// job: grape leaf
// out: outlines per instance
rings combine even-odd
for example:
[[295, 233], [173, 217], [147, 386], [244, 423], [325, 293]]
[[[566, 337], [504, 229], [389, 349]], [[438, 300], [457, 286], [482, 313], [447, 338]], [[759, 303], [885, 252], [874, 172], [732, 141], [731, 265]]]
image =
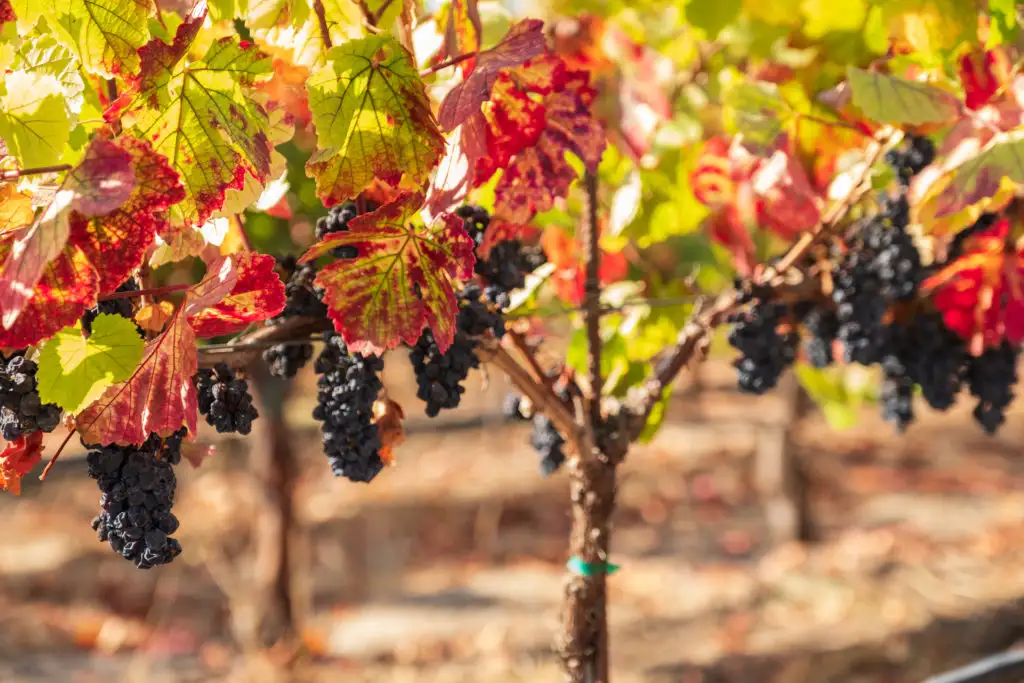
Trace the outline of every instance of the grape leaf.
[[151, 141], [155, 150], [168, 158], [173, 169], [181, 176], [186, 192], [185, 199], [171, 210], [171, 223], [180, 229], [203, 224], [222, 204], [227, 188], [241, 188], [246, 171], [263, 183], [269, 173], [271, 145], [267, 135], [269, 120], [265, 111], [253, 98], [251, 88], [257, 79], [270, 72], [270, 59], [250, 45], [231, 37], [215, 40], [200, 61], [190, 62], [183, 58], [202, 23], [203, 14], [194, 14], [179, 26], [172, 46], [156, 39], [142, 48], [141, 70], [132, 87], [107, 113], [108, 119], [123, 111], [135, 122], [132, 132], [138, 139]]
[[869, 118], [876, 122], [918, 125], [928, 123], [941, 123], [955, 118], [959, 111], [959, 102], [952, 94], [931, 85], [876, 72], [870, 72], [850, 66], [847, 70], [847, 76], [852, 91], [853, 103]]
[[128, 379], [140, 362], [145, 344], [132, 321], [119, 315], [101, 314], [93, 320], [91, 335], [84, 337], [80, 325], [65, 327], [44, 345], [38, 361], [38, 392], [43, 403], [55, 403], [68, 412], [75, 413], [94, 401], [113, 383]]
[[116, 144], [130, 156], [134, 175], [132, 192], [122, 206], [105, 215], [89, 218], [77, 212], [71, 215], [70, 243], [82, 250], [99, 273], [99, 292], [110, 292], [119, 285], [140, 265], [155, 236], [167, 222], [166, 210], [184, 198], [186, 193], [178, 175], [170, 166], [167, 159], [156, 153], [148, 143], [123, 136], [116, 140]]
[[37, 284], [43, 276], [47, 265], [61, 253], [67, 243], [70, 232], [69, 219], [74, 193], [70, 190], [62, 190], [57, 192], [51, 202], [40, 216], [31, 226], [8, 233], [12, 236], [11, 248], [3, 262], [3, 269], [0, 273], [0, 308], [3, 312], [0, 322], [4, 327], [11, 327], [21, 315]]
[[442, 214], [436, 227], [415, 224], [411, 221], [424, 200], [421, 194], [407, 192], [373, 212], [356, 217], [349, 222], [349, 232], [334, 233], [308, 250], [300, 261], [309, 261], [337, 246], [350, 245], [359, 249], [359, 258], [340, 260], [319, 270], [315, 283], [325, 289], [324, 298], [331, 318], [351, 350], [362, 353], [379, 353], [402, 342], [414, 345], [424, 327], [430, 327], [441, 351], [446, 350], [452, 342], [458, 308], [452, 280], [471, 277], [475, 260], [473, 253], [474, 243], [462, 226], [462, 221], [452, 214]]
[[100, 136], [94, 139], [90, 145], [84, 159], [76, 168], [71, 170], [65, 185], [73, 194], [71, 208], [86, 217], [102, 216], [110, 213], [122, 206], [132, 194], [136, 184], [136, 175], [132, 165], [133, 158], [130, 153], [105, 137]]
[[[69, 244], [57, 258], [46, 265], [28, 300], [13, 325], [0, 325], [0, 347], [25, 348], [51, 336], [65, 326], [74, 324], [88, 308], [95, 306], [98, 286], [98, 275], [81, 250]], [[0, 261], [5, 261], [11, 252], [14, 241], [13, 233], [0, 234]], [[4, 303], [0, 299], [0, 317], [6, 317]]]
[[438, 120], [443, 129], [450, 132], [480, 110], [482, 104], [490, 98], [492, 89], [501, 71], [507, 68], [517, 66], [542, 53], [545, 48], [545, 39], [542, 31], [544, 22], [533, 19], [525, 19], [513, 25], [508, 32], [496, 46], [477, 55], [475, 67], [462, 82], [455, 86], [442, 101], [439, 109]]
[[0, 304], [3, 308], [3, 315], [0, 321], [6, 326], [12, 325], [21, 313], [36, 284], [42, 276], [46, 264], [58, 256], [67, 244], [70, 233], [71, 212], [76, 209], [91, 215], [110, 213], [126, 200], [130, 194], [135, 180], [130, 155], [101, 134], [93, 139], [82, 162], [70, 172], [61, 189], [57, 191], [39, 219], [26, 229], [20, 230], [0, 273]]
[[7, 90], [0, 98], [0, 135], [7, 144], [9, 152], [18, 159], [23, 167], [46, 166], [60, 162], [65, 153], [70, 136], [71, 124], [65, 105], [65, 97], [61, 83], [53, 75], [32, 73], [24, 70], [17, 70], [5, 75], [2, 81]]
[[30, 472], [33, 467], [41, 461], [43, 432], [37, 431], [29, 435], [20, 437], [6, 446], [0, 453], [0, 490], [6, 490], [15, 495], [20, 495], [20, 490], [21, 479]]
[[769, 147], [774, 143], [782, 131], [792, 112], [780, 94], [776, 84], [767, 82], [743, 80], [733, 84], [723, 91], [723, 117], [729, 131], [736, 133], [741, 133], [745, 141], [750, 141], [762, 147]]
[[[577, 174], [565, 157], [565, 152], [572, 152], [581, 159], [586, 168], [596, 169], [605, 147], [604, 129], [593, 116], [592, 105], [595, 95], [585, 72], [567, 71], [559, 58], [550, 56], [543, 65], [531, 64], [531, 68], [503, 73], [492, 91], [491, 108], [488, 115], [487, 146], [492, 160], [509, 154], [511, 150], [520, 147], [495, 185], [495, 214], [512, 223], [528, 223], [535, 213], [549, 210], [557, 197], [564, 197]], [[537, 121], [531, 111], [535, 103], [534, 96], [540, 96], [544, 127], [538, 131], [524, 125], [523, 114], [531, 125]], [[489, 161], [486, 157], [477, 162], [477, 184], [491, 175], [480, 166]], [[534, 80], [540, 74], [550, 74], [542, 82]]]
[[987, 230], [968, 237], [964, 243], [964, 254], [944, 267], [922, 283], [922, 292], [932, 293], [935, 306], [942, 314], [945, 325], [967, 341], [971, 352], [978, 356], [986, 347], [997, 346], [1005, 339], [1015, 345], [1024, 340], [1024, 293], [1020, 286], [1024, 273], [1024, 249], [1018, 249], [1007, 243], [1012, 229], [1008, 218], [1001, 218]]
[[469, 191], [476, 183], [477, 162], [487, 155], [486, 139], [487, 135], [486, 121], [481, 113], [469, 118], [449, 136], [447, 151], [432, 175], [427, 195], [425, 210], [431, 215], [437, 215], [464, 201]]
[[742, 0], [689, 0], [684, 9], [686, 21], [696, 28], [702, 29], [710, 40], [714, 40], [722, 30], [737, 18], [741, 10]]
[[403, 175], [415, 183], [425, 179], [444, 151], [444, 141], [431, 112], [423, 83], [407, 51], [394, 38], [380, 35], [347, 42], [330, 50], [327, 64], [310, 75], [307, 85], [319, 146], [306, 164], [307, 173], [316, 179], [317, 193], [327, 207], [353, 197], [377, 178], [396, 186]]
[[151, 432], [166, 437], [185, 425], [192, 436], [196, 433], [198, 408], [195, 388], [191, 379], [198, 369], [196, 337], [180, 308], [164, 333], [147, 344], [140, 364], [128, 380], [109, 386], [98, 400], [86, 407], [76, 418], [77, 427], [84, 444], [142, 444]]
[[1005, 134], [998, 134], [977, 154], [955, 169], [948, 185], [938, 196], [935, 217], [940, 218], [957, 212], [978, 202], [993, 196], [997, 193], [1004, 178], [1018, 185], [1024, 184], [1024, 129]]
[[34, 212], [31, 194], [18, 190], [15, 184], [10, 183], [0, 185], [0, 234], [28, 224], [34, 219]]
[[56, 27], [58, 36], [77, 54], [86, 70], [105, 78], [130, 75], [137, 72], [140, 62], [138, 51], [149, 39], [148, 19], [153, 13], [152, 0], [55, 0], [44, 12], [48, 20]]
[[1017, 0], [988, 0], [988, 13], [990, 17], [988, 47], [1003, 44], [1012, 44], [1018, 36], [1020, 27], [1017, 18]]
[[285, 288], [275, 270], [275, 260], [272, 256], [243, 251], [236, 259], [238, 274], [236, 282], [229, 294], [220, 301], [188, 319], [198, 337], [213, 337], [239, 331], [254, 322], [265, 320], [281, 312], [285, 304]]
[[51, 35], [36, 36], [20, 45], [13, 67], [29, 73], [52, 75], [59, 81], [62, 87], [68, 109], [76, 115], [80, 113], [85, 100], [86, 86], [78, 60], [72, 52]]

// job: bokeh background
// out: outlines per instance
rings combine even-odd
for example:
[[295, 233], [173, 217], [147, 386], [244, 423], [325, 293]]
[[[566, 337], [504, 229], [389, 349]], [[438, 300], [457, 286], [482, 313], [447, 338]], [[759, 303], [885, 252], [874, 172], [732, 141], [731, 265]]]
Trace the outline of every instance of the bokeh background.
[[[0, 683], [223, 682], [511, 683], [561, 680], [551, 642], [556, 634], [570, 520], [566, 474], [541, 478], [526, 424], [505, 422], [500, 406], [509, 387], [499, 372], [473, 372], [461, 410], [427, 420], [404, 351], [388, 355], [385, 381], [391, 396], [405, 407], [407, 440], [396, 450], [396, 462], [367, 487], [331, 477], [312, 415], [316, 381], [310, 366], [288, 385], [252, 372], [262, 416], [248, 438], [223, 438], [204, 425], [193, 453], [203, 464], [178, 467], [182, 555], [167, 567], [140, 572], [98, 542], [89, 526], [100, 497], [74, 438], [44, 484], [30, 474], [20, 497], [0, 496]], [[609, 581], [613, 678], [618, 683], [909, 683], [1015, 644], [1024, 633], [1024, 504], [1023, 423], [1018, 409], [994, 438], [980, 433], [966, 404], [944, 415], [922, 410], [906, 435], [897, 435], [860, 390], [872, 379], [804, 377], [824, 408], [809, 400], [791, 376], [771, 397], [739, 395], [728, 353], [720, 342], [707, 363], [682, 373], [655, 440], [634, 449], [622, 467], [612, 560], [622, 567]], [[652, 188], [620, 231], [634, 250], [626, 279], [642, 279], [657, 271], [669, 340], [689, 310], [676, 297], [683, 277], [695, 274], [709, 292], [730, 281], [729, 256], [701, 233], [708, 212], [686, 185], [702, 139], [738, 131], [718, 106], [723, 84], [703, 72], [737, 74], [734, 63], [769, 80], [776, 69], [795, 69], [811, 93], [835, 84], [847, 63], [864, 64], [868, 38], [848, 23], [864, 2], [538, 2], [486, 4], [484, 43], [493, 44], [515, 14], [550, 18], [590, 11], [616, 25], [602, 85], [620, 87], [618, 145], [656, 159], [637, 176], [619, 152], [607, 154], [601, 177], [616, 188], [641, 180]], [[246, 239], [268, 253], [296, 253], [312, 239], [314, 221], [324, 212], [301, 168], [314, 139], [302, 130], [280, 149], [288, 161], [285, 202], [245, 216]], [[543, 362], [553, 367], [573, 348], [571, 318], [554, 305], [542, 310]], [[590, 24], [568, 20], [559, 35], [588, 47]], [[188, 263], [154, 272], [154, 281], [185, 282], [194, 276]], [[572, 233], [573, 204], [538, 218]], [[834, 154], [813, 178], [820, 190], [833, 175]], [[756, 234], [758, 249], [769, 255], [776, 235]], [[278, 64], [281, 88], [294, 87], [296, 75]], [[48, 453], [65, 438], [60, 430], [47, 438]]]

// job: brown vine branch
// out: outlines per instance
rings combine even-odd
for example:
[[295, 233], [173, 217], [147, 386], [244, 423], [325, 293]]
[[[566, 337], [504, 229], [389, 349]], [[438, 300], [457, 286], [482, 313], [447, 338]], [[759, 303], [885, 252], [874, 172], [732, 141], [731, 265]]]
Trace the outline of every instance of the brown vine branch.
[[585, 309], [584, 313], [588, 348], [588, 370], [591, 393], [589, 403], [589, 426], [591, 430], [597, 429], [601, 421], [600, 401], [603, 384], [601, 372], [602, 341], [600, 331], [601, 308], [600, 299], [600, 253], [597, 215], [598, 211], [598, 182], [596, 173], [587, 171], [584, 178], [587, 197], [583, 244], [585, 263], [584, 302]]
[[378, 9], [373, 15], [373, 25], [378, 25], [382, 18], [384, 14], [390, 6], [394, 0], [384, 0], [383, 4]]
[[302, 340], [308, 341], [311, 334], [328, 331], [333, 327], [327, 318], [304, 317], [287, 318], [279, 324], [262, 327], [239, 337], [227, 344], [199, 348], [199, 367], [211, 367], [218, 363], [224, 363], [235, 368], [244, 368], [259, 357], [263, 349], [275, 343], [290, 343]]
[[67, 171], [73, 167], [68, 164], [61, 164], [56, 165], [7, 170], [0, 172], [0, 181], [6, 181], [15, 180], [22, 177]]
[[[333, 45], [329, 32], [329, 28], [326, 17], [326, 11], [324, 6], [322, 0], [314, 0], [313, 4], [313, 8], [316, 15], [322, 40], [326, 48], [330, 49]], [[365, 8], [365, 2], [361, 2], [360, 6]]]
[[191, 289], [193, 285], [185, 284], [179, 284], [147, 289], [142, 289], [134, 291], [115, 292], [99, 296], [97, 301], [106, 301], [147, 296], [154, 296], [185, 291]]
[[476, 51], [464, 54], [449, 59], [432, 66], [420, 72], [420, 77], [424, 78], [444, 69], [458, 64], [471, 58], [475, 57], [478, 53]]
[[[633, 440], [639, 436], [652, 410], [668, 386], [699, 349], [707, 343], [711, 330], [726, 321], [737, 302], [737, 293], [731, 290], [722, 294], [708, 307], [697, 310], [681, 331], [675, 344], [642, 387], [641, 391], [631, 398], [637, 417], [631, 428]], [[805, 233], [778, 262], [765, 268], [759, 279], [759, 283], [772, 287], [780, 286], [781, 276], [804, 257], [813, 246], [834, 232], [850, 210], [872, 188], [869, 181], [872, 168], [882, 156], [884, 149], [899, 135], [886, 130], [869, 146], [864, 165], [849, 194], [829, 208], [813, 232]]]

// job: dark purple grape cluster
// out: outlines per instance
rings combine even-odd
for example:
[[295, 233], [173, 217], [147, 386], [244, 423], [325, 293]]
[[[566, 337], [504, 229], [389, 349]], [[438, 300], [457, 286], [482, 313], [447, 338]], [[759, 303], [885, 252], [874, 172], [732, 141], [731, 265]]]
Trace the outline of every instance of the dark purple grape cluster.
[[0, 436], [9, 442], [38, 431], [51, 432], [59, 425], [62, 413], [61, 409], [56, 404], [42, 404], [37, 389], [37, 364], [27, 358], [20, 352], [9, 356], [0, 355]]
[[[355, 202], [348, 201], [331, 208], [326, 216], [319, 218], [316, 223], [316, 241], [321, 241], [327, 236], [336, 233], [349, 231], [348, 222], [359, 214]], [[337, 258], [346, 259], [357, 258], [359, 249], [351, 245], [343, 245], [331, 249], [329, 253]]]
[[552, 421], [544, 415], [539, 413], [533, 416], [530, 443], [540, 457], [540, 469], [543, 477], [547, 477], [555, 473], [564, 463], [566, 458], [564, 447], [566, 442]]
[[823, 368], [831, 365], [834, 360], [833, 346], [839, 332], [839, 322], [834, 310], [827, 308], [813, 308], [802, 320], [804, 326], [811, 336], [805, 343], [805, 348], [809, 362], [816, 368]]
[[[478, 257], [473, 270], [484, 285], [484, 299], [501, 308], [507, 308], [510, 301], [508, 293], [525, 285], [525, 276], [547, 261], [541, 247], [524, 245], [519, 239], [499, 241], [492, 245], [486, 259]], [[490, 215], [482, 206], [462, 205], [454, 212], [463, 219], [465, 228], [479, 250], [485, 239], [487, 228], [490, 222]]]
[[783, 333], [778, 331], [788, 309], [785, 305], [771, 301], [757, 300], [753, 305], [731, 317], [732, 326], [728, 338], [729, 344], [742, 354], [733, 363], [737, 371], [739, 389], [745, 393], [762, 394], [775, 387], [784, 370], [795, 361], [799, 335], [793, 331]]
[[207, 423], [216, 428], [218, 433], [237, 433], [245, 435], [250, 433], [253, 421], [260, 415], [253, 404], [253, 399], [246, 380], [239, 378], [233, 370], [225, 363], [219, 363], [212, 369], [204, 368], [199, 370], [193, 379], [197, 392], [199, 413], [205, 415]]
[[972, 414], [987, 433], [994, 434], [1005, 421], [1005, 412], [1015, 395], [1014, 389], [1018, 380], [1017, 364], [1021, 351], [1018, 346], [1013, 346], [1004, 341], [1000, 346], [986, 349], [980, 356], [969, 358], [966, 368], [966, 380], [971, 394], [979, 400]]
[[147, 569], [171, 562], [182, 550], [179, 541], [171, 537], [180, 524], [172, 511], [176, 486], [176, 478], [173, 467], [180, 462], [182, 441], [188, 431], [183, 428], [165, 439], [153, 434], [140, 446], [90, 446], [86, 459], [90, 477], [96, 480], [101, 492], [101, 512], [91, 523], [100, 541], [107, 542], [116, 553], [135, 563], [138, 568]]
[[530, 418], [524, 413], [522, 404], [524, 399], [520, 394], [513, 392], [507, 392], [503, 400], [502, 409], [502, 414], [506, 420], [515, 421], [528, 421]]
[[[97, 306], [86, 311], [81, 318], [82, 327], [86, 334], [92, 334], [92, 325], [97, 316], [101, 314], [111, 314], [120, 316], [134, 321], [134, 313], [133, 302], [131, 298], [121, 298], [98, 302]], [[140, 292], [140, 285], [136, 278], [132, 277], [128, 279], [117, 288], [115, 292]], [[145, 338], [145, 334], [141, 327], [136, 324], [136, 328], [140, 337]]]
[[905, 186], [909, 184], [911, 178], [933, 162], [935, 155], [934, 143], [928, 138], [923, 136], [907, 135], [902, 145], [886, 152], [885, 161], [895, 172], [900, 183]]
[[[286, 304], [282, 312], [269, 321], [269, 325], [276, 325], [291, 317], [326, 317], [326, 309], [314, 284], [316, 269], [315, 263], [298, 264], [294, 256], [278, 257], [278, 267], [286, 284]], [[313, 355], [312, 343], [292, 344], [281, 343], [271, 346], [264, 350], [262, 357], [272, 375], [283, 378], [293, 378], [300, 369], [306, 365]]]
[[452, 409], [458, 407], [465, 389], [463, 384], [471, 369], [480, 367], [476, 352], [480, 337], [489, 331], [498, 339], [504, 335], [504, 320], [501, 314], [482, 300], [483, 290], [477, 285], [470, 283], [458, 295], [460, 308], [456, 321], [456, 330], [452, 345], [442, 354], [430, 329], [425, 329], [413, 347], [410, 356], [417, 381], [417, 397], [425, 402], [425, 414], [430, 417], [435, 417], [444, 409]]
[[373, 421], [373, 406], [383, 385], [378, 375], [383, 369], [383, 360], [378, 357], [350, 353], [340, 335], [330, 332], [325, 335], [325, 346], [315, 362], [315, 369], [318, 375], [318, 402], [312, 416], [322, 423], [323, 446], [334, 475], [344, 477], [355, 482], [370, 482], [384, 467], [379, 454], [382, 444], [378, 428]]

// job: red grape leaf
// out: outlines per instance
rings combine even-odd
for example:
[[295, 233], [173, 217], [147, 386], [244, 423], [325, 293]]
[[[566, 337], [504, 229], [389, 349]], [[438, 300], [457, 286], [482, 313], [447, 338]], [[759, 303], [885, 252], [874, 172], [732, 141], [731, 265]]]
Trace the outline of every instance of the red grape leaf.
[[479, 160], [487, 156], [486, 138], [487, 132], [487, 122], [483, 115], [478, 113], [468, 119], [452, 133], [448, 140], [447, 151], [432, 176], [424, 209], [432, 215], [438, 215], [463, 202], [471, 188], [475, 185], [476, 171]]
[[132, 167], [133, 160], [131, 154], [104, 135], [98, 135], [91, 143], [82, 162], [74, 169], [70, 171], [65, 186], [75, 194], [71, 208], [86, 217], [100, 216], [110, 213], [125, 203], [133, 191], [136, 181], [136, 174]]
[[[45, 266], [41, 277], [33, 289], [16, 321], [10, 326], [0, 324], [0, 347], [24, 348], [52, 336], [63, 327], [74, 324], [88, 308], [95, 306], [98, 287], [98, 276], [86, 257], [77, 247], [69, 245], [64, 247], [59, 256]], [[0, 237], [0, 262], [10, 254], [14, 241], [14, 233], [6, 233]], [[7, 313], [0, 300], [0, 317]]]
[[960, 58], [957, 69], [960, 81], [964, 88], [965, 104], [970, 110], [977, 110], [984, 106], [994, 99], [1004, 85], [1008, 75], [1007, 70], [1001, 68], [1005, 59], [999, 59], [999, 53], [993, 50], [987, 51], [979, 51], [967, 52]]
[[5, 23], [12, 22], [17, 19], [10, 0], [0, 0], [0, 27]]
[[99, 273], [101, 293], [113, 291], [141, 264], [157, 233], [167, 222], [166, 209], [184, 198], [185, 192], [178, 175], [163, 156], [156, 153], [148, 143], [129, 137], [121, 137], [116, 142], [130, 158], [134, 174], [131, 193], [123, 204], [108, 214], [91, 218], [76, 212], [72, 214], [70, 243], [80, 247]]
[[184, 303], [184, 315], [190, 318], [197, 315], [208, 307], [215, 305], [227, 296], [237, 285], [239, 277], [239, 270], [237, 266], [237, 257], [229, 255], [219, 257], [207, 264], [206, 272], [202, 280], [190, 289], [189, 295]]
[[492, 48], [477, 54], [475, 66], [464, 81], [455, 86], [442, 101], [439, 108], [438, 119], [442, 129], [449, 132], [476, 113], [480, 112], [481, 105], [491, 97], [491, 91], [503, 69], [520, 65], [543, 52], [545, 48], [542, 20], [525, 19], [513, 25], [499, 43]]
[[68, 240], [70, 232], [70, 217], [74, 209], [84, 209], [107, 214], [125, 201], [131, 190], [131, 160], [128, 154], [110, 141], [106, 135], [100, 134], [92, 140], [80, 164], [70, 171], [66, 181], [54, 195], [38, 219], [30, 226], [18, 231], [13, 245], [0, 273], [0, 306], [4, 310], [1, 321], [4, 326], [12, 326], [21, 314], [36, 285], [43, 275], [46, 265], [60, 254]]
[[285, 288], [275, 270], [275, 260], [272, 256], [248, 252], [243, 252], [237, 256], [238, 277], [235, 285], [224, 299], [189, 319], [198, 337], [212, 337], [239, 331], [254, 322], [265, 320], [281, 312], [285, 304]]
[[444, 351], [452, 342], [458, 308], [452, 280], [472, 277], [474, 261], [474, 243], [462, 226], [462, 221], [452, 214], [443, 214], [433, 227], [417, 224], [412, 220], [424, 200], [421, 194], [407, 192], [375, 211], [351, 219], [348, 232], [335, 233], [309, 249], [300, 261], [309, 261], [337, 246], [352, 245], [360, 251], [356, 259], [342, 259], [320, 270], [314, 282], [325, 290], [324, 297], [331, 318], [351, 350], [362, 353], [380, 353], [403, 342], [414, 344], [425, 327], [431, 328], [440, 349]]
[[196, 336], [180, 308], [165, 332], [147, 344], [142, 361], [131, 378], [108, 388], [97, 401], [84, 409], [76, 418], [77, 427], [84, 444], [141, 444], [153, 432], [165, 437], [186, 425], [190, 435], [196, 434], [198, 409], [196, 391], [191, 379], [198, 369]]
[[30, 472], [33, 467], [41, 461], [43, 434], [40, 430], [29, 435], [20, 437], [6, 446], [0, 453], [0, 490], [6, 490], [15, 495], [20, 495], [20, 489], [21, 479]]
[[[602, 126], [593, 116], [592, 108], [595, 92], [590, 88], [586, 72], [568, 71], [560, 58], [548, 55], [520, 68], [503, 73], [493, 91], [489, 109], [485, 110], [488, 121], [487, 147], [492, 156], [496, 152], [503, 157], [519, 147], [496, 185], [495, 214], [512, 222], [526, 223], [537, 213], [551, 209], [555, 199], [566, 195], [577, 173], [565, 158], [565, 152], [574, 152], [588, 169], [596, 169], [605, 147], [605, 136]], [[544, 127], [537, 135], [535, 101], [538, 96], [544, 111]], [[477, 169], [477, 184], [486, 180], [486, 160], [482, 160]]]
[[1000, 218], [991, 228], [966, 238], [964, 254], [924, 282], [921, 289], [926, 292], [933, 292], [933, 300], [946, 325], [969, 343], [972, 353], [978, 355], [987, 347], [999, 345], [1004, 338], [1014, 344], [1024, 341], [1024, 249], [1017, 250], [1009, 246], [1010, 224], [1007, 218]]

